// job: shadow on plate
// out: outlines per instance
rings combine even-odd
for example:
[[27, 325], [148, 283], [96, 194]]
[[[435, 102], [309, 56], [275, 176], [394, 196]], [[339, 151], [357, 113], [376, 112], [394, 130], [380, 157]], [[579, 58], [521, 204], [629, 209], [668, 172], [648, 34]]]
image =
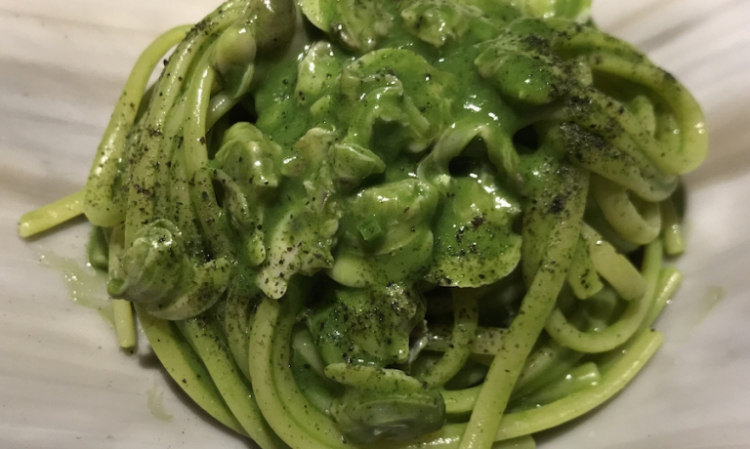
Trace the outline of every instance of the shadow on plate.
[[253, 441], [234, 432], [217, 421], [200, 407], [189, 397], [169, 374], [163, 366], [150, 346], [146, 345], [145, 351], [138, 355], [138, 362], [141, 368], [149, 370], [155, 370], [159, 372], [174, 397], [178, 398], [183, 405], [197, 418], [214, 428], [215, 430], [244, 442], [249, 449], [261, 449]]

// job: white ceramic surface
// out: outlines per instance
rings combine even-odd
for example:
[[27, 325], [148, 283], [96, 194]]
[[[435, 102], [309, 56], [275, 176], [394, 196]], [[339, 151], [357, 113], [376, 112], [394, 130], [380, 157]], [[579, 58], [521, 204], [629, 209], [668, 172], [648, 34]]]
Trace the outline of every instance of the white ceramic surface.
[[[82, 261], [87, 229], [81, 221], [57, 233], [26, 243], [15, 237], [15, 225], [20, 214], [82, 188], [94, 151], [120, 89], [138, 53], [161, 31], [173, 25], [198, 20], [217, 3], [211, 0], [0, 0], [0, 448], [68, 449], [248, 447], [247, 443], [214, 425], [186, 401], [142, 345], [140, 356], [129, 356], [117, 350], [111, 329], [95, 312], [75, 304], [68, 293], [69, 286], [81, 300], [103, 292], [85, 292], [40, 262], [62, 257]], [[678, 262], [687, 280], [657, 326], [666, 333], [666, 343], [656, 358], [621, 396], [593, 415], [542, 437], [542, 447], [552, 449], [679, 448], [683, 449], [750, 448], [750, 273], [750, 206], [744, 197], [750, 189], [750, 49], [750, 0], [597, 0], [594, 13], [601, 27], [638, 45], [692, 89], [706, 110], [711, 136], [711, 156], [703, 168], [688, 177], [690, 245], [688, 254]]]

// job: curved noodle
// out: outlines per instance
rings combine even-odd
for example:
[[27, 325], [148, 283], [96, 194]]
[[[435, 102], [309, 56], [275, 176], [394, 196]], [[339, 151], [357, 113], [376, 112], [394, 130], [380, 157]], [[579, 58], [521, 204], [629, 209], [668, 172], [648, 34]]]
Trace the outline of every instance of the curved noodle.
[[599, 353], [612, 350], [628, 341], [639, 328], [652, 306], [662, 260], [663, 248], [661, 241], [657, 240], [647, 246], [643, 267], [643, 275], [646, 279], [647, 287], [641, 298], [631, 301], [627, 308], [617, 322], [602, 330], [595, 332], [581, 332], [569, 323], [559, 308], [555, 309], [548, 318], [545, 328], [551, 337], [561, 344], [574, 350], [586, 353]]

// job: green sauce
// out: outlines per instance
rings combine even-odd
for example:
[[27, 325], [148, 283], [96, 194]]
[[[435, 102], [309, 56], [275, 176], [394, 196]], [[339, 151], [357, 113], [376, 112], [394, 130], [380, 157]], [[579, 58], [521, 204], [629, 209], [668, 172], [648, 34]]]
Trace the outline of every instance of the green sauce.
[[83, 268], [74, 260], [60, 256], [42, 247], [39, 258], [42, 265], [53, 269], [62, 274], [70, 298], [77, 304], [97, 312], [110, 326], [114, 329], [114, 316], [111, 302], [106, 292], [106, 284], [107, 278], [105, 274], [91, 268]]
[[162, 422], [169, 422], [173, 419], [173, 415], [169, 414], [165, 409], [163, 400], [164, 390], [162, 387], [154, 385], [154, 386], [146, 391], [147, 401], [147, 405], [152, 415]]

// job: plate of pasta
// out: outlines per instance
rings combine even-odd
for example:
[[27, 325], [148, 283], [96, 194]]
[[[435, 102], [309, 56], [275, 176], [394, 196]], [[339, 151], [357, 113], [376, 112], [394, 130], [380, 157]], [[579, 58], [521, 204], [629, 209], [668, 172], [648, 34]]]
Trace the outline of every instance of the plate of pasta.
[[3, 8], [0, 127], [3, 265], [0, 328], [0, 446], [12, 448], [209, 447], [279, 449], [462, 449], [750, 447], [748, 287], [750, 211], [743, 200], [750, 181], [750, 134], [744, 120], [750, 110], [750, 33], [744, 25], [750, 5], [743, 1], [591, 0], [279, 0], [67, 2], [8, 0]]

